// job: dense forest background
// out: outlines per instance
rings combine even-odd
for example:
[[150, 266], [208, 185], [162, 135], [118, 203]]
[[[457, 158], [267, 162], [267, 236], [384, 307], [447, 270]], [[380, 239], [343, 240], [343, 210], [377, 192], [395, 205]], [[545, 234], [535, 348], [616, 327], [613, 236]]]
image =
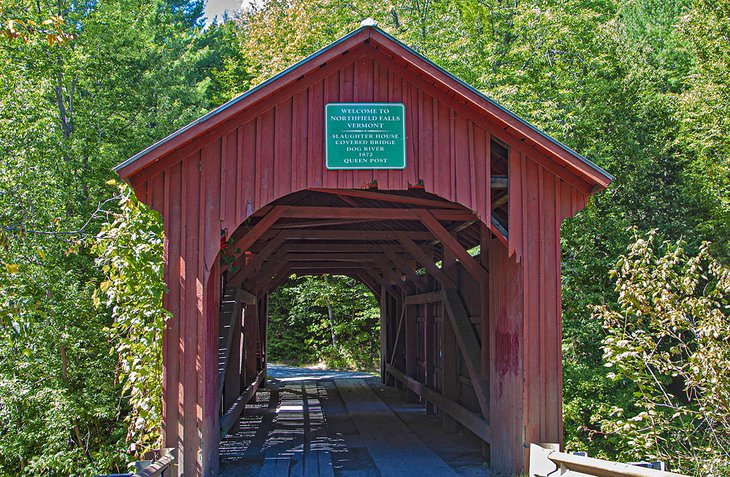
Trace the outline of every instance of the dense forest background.
[[[162, 308], [162, 228], [158, 216], [141, 206], [115, 179], [111, 167], [183, 125], [355, 28], [367, 16], [375, 17], [383, 29], [613, 173], [617, 180], [563, 227], [564, 402], [566, 447], [617, 460], [656, 458], [692, 475], [730, 475], [730, 359], [729, 332], [730, 248], [730, 2], [713, 0], [288, 0], [266, 0], [205, 27], [202, 0], [4, 0], [0, 8], [0, 476], [85, 476], [121, 469], [143, 449], [158, 444], [161, 328], [167, 315]], [[339, 366], [366, 366], [378, 347], [373, 340], [377, 327], [366, 291], [339, 277], [293, 279], [271, 302], [277, 315], [271, 347], [285, 360], [323, 360]], [[291, 341], [302, 345], [303, 355], [285, 355]]]

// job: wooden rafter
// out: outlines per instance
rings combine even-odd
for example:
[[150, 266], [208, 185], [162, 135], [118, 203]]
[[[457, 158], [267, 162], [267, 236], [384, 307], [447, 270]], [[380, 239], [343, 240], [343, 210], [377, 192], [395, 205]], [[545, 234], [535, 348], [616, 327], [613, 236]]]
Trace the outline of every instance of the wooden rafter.
[[405, 263], [404, 259], [391, 248], [385, 248], [383, 251], [385, 255], [401, 272], [405, 274], [408, 279], [413, 284], [422, 289], [427, 289], [427, 284], [425, 279], [417, 274], [413, 267], [406, 263]]
[[402, 276], [393, 270], [393, 267], [391, 266], [389, 261], [381, 257], [380, 257], [375, 260], [375, 265], [380, 269], [383, 274], [384, 278], [394, 284], [400, 288], [404, 288], [405, 286]]
[[445, 287], [454, 287], [456, 286], [455, 282], [444, 273], [434, 262], [407, 234], [397, 233], [398, 239], [403, 246], [413, 257], [418, 263], [425, 267], [428, 272]]
[[422, 210], [416, 212], [421, 221], [434, 235], [446, 247], [453, 253], [466, 270], [482, 284], [488, 283], [488, 274], [486, 269], [464, 249], [455, 237], [451, 235], [447, 229], [441, 224], [437, 218], [428, 211]]
[[[285, 214], [288, 208], [287, 206], [275, 206], [271, 211], [258, 222], [242, 237], [235, 243], [231, 249], [232, 251], [240, 250], [242, 255], [247, 250], [275, 223]], [[223, 265], [223, 270], [227, 269], [229, 265]]]
[[[333, 241], [338, 240], [361, 241], [398, 241], [394, 231], [349, 230], [308, 230], [306, 231], [298, 230], [296, 231], [285, 231], [287, 240], [292, 241]], [[425, 231], [404, 231], [411, 239], [420, 241], [433, 239], [433, 235], [429, 232]], [[272, 239], [279, 231], [271, 230], [269, 234], [265, 235], [262, 239]]]
[[[310, 219], [314, 218], [329, 219], [365, 219], [380, 220], [396, 220], [411, 221], [416, 220], [415, 215], [419, 211], [423, 211], [426, 209], [404, 209], [382, 208], [356, 208], [334, 207], [306, 206], [287, 206], [281, 217]], [[455, 221], [466, 221], [475, 219], [473, 212], [460, 210], [446, 209], [429, 209], [429, 213], [440, 220]]]
[[283, 233], [279, 233], [265, 245], [263, 249], [255, 255], [250, 262], [241, 267], [229, 280], [230, 286], [235, 287], [241, 284], [245, 278], [260, 267], [264, 261], [273, 255], [279, 249], [286, 239], [286, 237]]
[[314, 219], [302, 222], [283, 224], [284, 223], [276, 224], [271, 228], [276, 229], [297, 229], [319, 227], [339, 225], [345, 225], [361, 223], [373, 222], [373, 219]]
[[411, 205], [417, 205], [425, 207], [432, 207], [446, 209], [461, 209], [464, 208], [460, 205], [441, 200], [421, 198], [416, 197], [391, 194], [384, 192], [377, 192], [365, 190], [353, 189], [325, 189], [317, 188], [309, 190], [318, 192], [336, 195], [339, 197], [351, 197], [395, 203]]

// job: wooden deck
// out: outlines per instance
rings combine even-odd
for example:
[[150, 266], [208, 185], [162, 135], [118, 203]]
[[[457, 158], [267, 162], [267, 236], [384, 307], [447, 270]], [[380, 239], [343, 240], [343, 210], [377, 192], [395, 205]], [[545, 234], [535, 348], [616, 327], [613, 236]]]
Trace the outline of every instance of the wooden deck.
[[440, 418], [426, 415], [423, 405], [403, 402], [403, 391], [383, 387], [377, 378], [366, 374], [336, 372], [272, 366], [269, 373], [274, 377], [267, 388], [259, 391], [256, 404], [248, 406], [240, 422], [240, 428], [220, 442], [221, 477], [243, 477], [264, 476], [341, 477], [410, 476], [427, 477], [486, 476], [491, 475], [481, 455], [481, 442], [467, 433], [442, 433]]

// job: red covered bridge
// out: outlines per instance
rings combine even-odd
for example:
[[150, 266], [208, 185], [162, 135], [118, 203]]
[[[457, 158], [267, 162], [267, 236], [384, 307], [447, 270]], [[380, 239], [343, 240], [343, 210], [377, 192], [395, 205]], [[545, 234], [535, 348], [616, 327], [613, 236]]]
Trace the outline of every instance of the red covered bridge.
[[[164, 333], [164, 437], [166, 446], [179, 448], [179, 475], [217, 475], [220, 436], [232, 427], [247, 400], [266, 377], [267, 296], [292, 274], [346, 274], [369, 286], [381, 303], [381, 355], [383, 382], [408, 388], [444, 416], [445, 422], [458, 422], [489, 445], [491, 468], [515, 474], [524, 468], [528, 443], [561, 441], [561, 344], [560, 223], [584, 207], [590, 195], [607, 187], [612, 176], [447, 73], [376, 27], [364, 26], [120, 164], [115, 170], [133, 187], [139, 199], [161, 213], [165, 224], [167, 308], [173, 313]], [[404, 105], [405, 168], [379, 169], [337, 170], [326, 168], [327, 147], [325, 105], [343, 103]], [[481, 245], [478, 256], [467, 252]]]

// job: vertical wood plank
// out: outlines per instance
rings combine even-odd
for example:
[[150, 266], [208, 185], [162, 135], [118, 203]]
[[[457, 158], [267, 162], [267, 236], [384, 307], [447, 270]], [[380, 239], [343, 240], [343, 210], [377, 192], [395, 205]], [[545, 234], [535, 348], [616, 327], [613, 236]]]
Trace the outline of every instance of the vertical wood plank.
[[522, 448], [523, 438], [523, 392], [524, 384], [523, 355], [524, 295], [523, 266], [525, 262], [517, 263], [514, 257], [510, 258], [504, 245], [498, 239], [491, 239], [489, 243], [489, 332], [493, 358], [490, 362], [490, 424], [493, 429], [500, 429], [493, 436], [491, 443], [491, 467], [494, 472], [518, 473], [523, 464]]
[[[405, 309], [404, 324], [404, 330], [405, 334], [404, 338], [405, 350], [405, 367], [404, 371], [406, 375], [417, 379], [417, 347], [418, 337], [417, 333], [418, 329], [417, 324], [417, 307], [414, 305], [404, 305]], [[418, 396], [406, 387], [406, 400], [411, 401], [415, 401]]]
[[187, 475], [196, 475], [200, 473], [200, 464], [197, 459], [200, 441], [198, 433], [198, 419], [197, 410], [198, 404], [197, 377], [200, 371], [196, 365], [198, 354], [197, 344], [198, 338], [197, 324], [201, 317], [202, 308], [198, 301], [199, 272], [198, 267], [200, 253], [198, 232], [199, 228], [199, 212], [200, 208], [199, 179], [200, 153], [190, 157], [185, 164], [185, 233], [185, 276], [184, 280], [185, 294], [185, 307], [181, 312], [181, 318], [184, 322], [184, 348], [183, 352], [184, 364], [181, 371], [184, 381], [184, 431], [183, 436], [185, 458], [182, 471]]

